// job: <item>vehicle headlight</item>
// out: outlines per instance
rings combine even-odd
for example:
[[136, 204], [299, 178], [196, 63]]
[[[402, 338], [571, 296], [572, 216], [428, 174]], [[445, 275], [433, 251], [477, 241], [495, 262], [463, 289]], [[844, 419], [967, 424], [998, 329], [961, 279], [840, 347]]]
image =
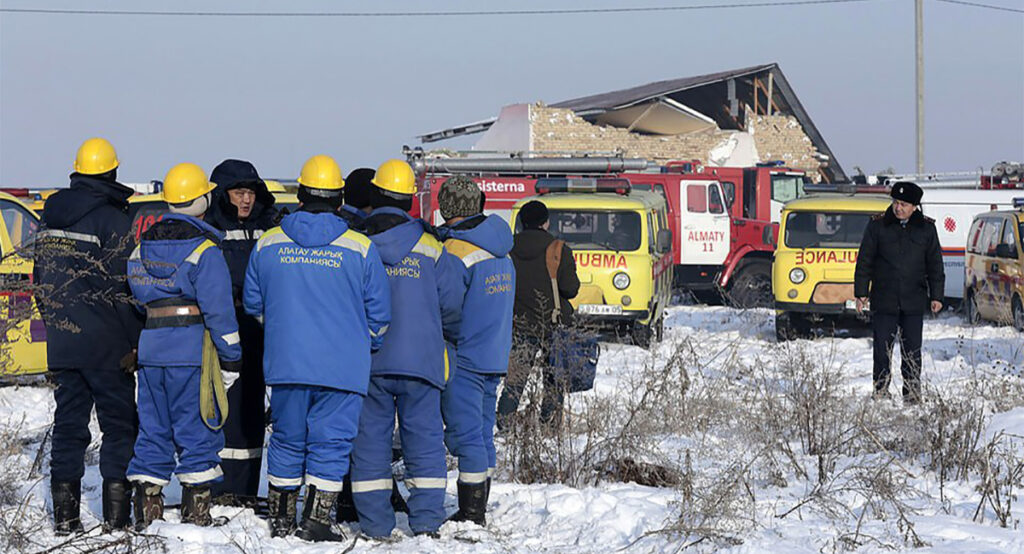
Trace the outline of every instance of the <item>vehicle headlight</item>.
[[623, 272], [620, 272], [615, 274], [612, 281], [613, 285], [616, 289], [623, 290], [627, 288], [630, 284], [630, 279], [629, 275]]
[[795, 268], [790, 271], [789, 276], [790, 280], [795, 284], [799, 284], [803, 282], [806, 278], [806, 274], [804, 270], [800, 268]]

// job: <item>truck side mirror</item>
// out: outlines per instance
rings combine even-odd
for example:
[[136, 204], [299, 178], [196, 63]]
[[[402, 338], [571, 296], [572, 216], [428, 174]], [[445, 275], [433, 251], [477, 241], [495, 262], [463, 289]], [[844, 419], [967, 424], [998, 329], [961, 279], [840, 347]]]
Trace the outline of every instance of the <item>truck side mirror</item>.
[[1015, 259], [1018, 257], [1016, 248], [1014, 244], [1003, 243], [997, 245], [996, 250], [996, 256], [1000, 258], [1008, 258]]
[[668, 252], [671, 250], [672, 240], [672, 231], [669, 229], [661, 229], [657, 232], [656, 239], [656, 249], [659, 254], [663, 254]]

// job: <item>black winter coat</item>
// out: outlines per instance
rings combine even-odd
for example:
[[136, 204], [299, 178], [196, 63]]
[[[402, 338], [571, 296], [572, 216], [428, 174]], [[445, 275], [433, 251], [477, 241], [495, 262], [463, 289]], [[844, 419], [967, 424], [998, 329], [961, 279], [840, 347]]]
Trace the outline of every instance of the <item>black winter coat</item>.
[[884, 214], [874, 217], [868, 224], [859, 250], [855, 272], [855, 296], [860, 297], [870, 296], [870, 308], [872, 312], [893, 314], [901, 312], [909, 314], [922, 314], [928, 312], [930, 300], [943, 301], [945, 279], [941, 248], [934, 222], [916, 209], [904, 227], [889, 207]]
[[34, 279], [44, 288], [37, 299], [47, 331], [47, 355], [49, 369], [118, 369], [121, 359], [137, 346], [142, 326], [141, 312], [132, 305], [126, 277], [126, 264], [134, 244], [131, 238], [131, 220], [127, 213], [127, 199], [133, 194], [132, 190], [118, 183], [105, 181], [86, 175], [72, 174], [70, 188], [55, 193], [47, 199], [42, 216], [43, 226], [35, 247]]
[[[231, 187], [218, 186], [214, 191], [211, 206], [204, 219], [210, 225], [225, 232], [225, 236], [219, 245], [229, 268], [232, 284], [232, 292], [243, 350], [242, 371], [248, 374], [262, 376], [262, 362], [264, 341], [262, 327], [256, 319], [245, 313], [242, 304], [242, 294], [247, 266], [252, 249], [265, 231], [275, 226], [276, 211], [273, 196], [262, 182], [256, 187], [256, 200], [249, 217], [239, 221], [237, 208], [231, 203], [227, 192]], [[258, 386], [262, 386], [261, 378]]]
[[[551, 328], [551, 314], [553, 306], [551, 281], [546, 267], [546, 251], [549, 244], [555, 239], [549, 232], [539, 229], [526, 229], [515, 235], [513, 248], [510, 253], [516, 272], [516, 288], [514, 304], [514, 328], [518, 334], [529, 334], [536, 330], [544, 330]], [[577, 296], [580, 286], [572, 251], [568, 246], [564, 244], [557, 274], [557, 284], [561, 309], [561, 323], [568, 324], [572, 321], [573, 309], [569, 301]]]

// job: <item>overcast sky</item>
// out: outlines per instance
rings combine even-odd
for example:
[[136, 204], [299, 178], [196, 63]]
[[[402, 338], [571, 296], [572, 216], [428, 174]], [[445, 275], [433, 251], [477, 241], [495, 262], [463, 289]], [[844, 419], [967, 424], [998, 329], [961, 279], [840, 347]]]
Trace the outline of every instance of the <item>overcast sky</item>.
[[[119, 150], [121, 181], [159, 180], [174, 163], [191, 160], [209, 170], [224, 157], [249, 158], [266, 177], [295, 177], [305, 159], [320, 152], [336, 156], [345, 171], [400, 156], [402, 144], [417, 145], [417, 134], [495, 116], [504, 104], [542, 100], [549, 103], [660, 80], [777, 62], [845, 170], [915, 169], [913, 0], [878, 0], [851, 4], [625, 14], [374, 18], [164, 17], [0, 13], [0, 187], [65, 186], [76, 147], [88, 136], [106, 136]], [[971, 170], [1005, 159], [1024, 161], [1024, 15], [929, 1], [925, 3], [926, 79], [926, 164], [929, 171]], [[616, 6], [608, 1], [458, 2], [208, 2], [94, 2], [1, 0], [0, 8], [71, 8], [224, 11], [360, 11], [541, 9]], [[643, 6], [724, 3], [730, 0], [651, 0]], [[985, 0], [991, 4], [1021, 8], [1022, 0]], [[468, 147], [472, 140], [434, 144]]]

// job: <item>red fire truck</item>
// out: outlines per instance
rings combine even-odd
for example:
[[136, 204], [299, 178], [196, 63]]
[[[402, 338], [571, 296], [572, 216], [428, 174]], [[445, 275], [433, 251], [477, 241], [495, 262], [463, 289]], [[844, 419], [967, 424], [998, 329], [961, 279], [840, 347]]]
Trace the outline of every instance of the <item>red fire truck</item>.
[[673, 252], [677, 288], [693, 293], [703, 300], [724, 296], [729, 302], [742, 307], [768, 306], [771, 302], [771, 262], [782, 204], [803, 195], [804, 174], [773, 163], [746, 168], [706, 167], [695, 161], [671, 162], [661, 167], [644, 159], [616, 157], [528, 158], [513, 156], [505, 158], [427, 158], [418, 150], [407, 150], [406, 154], [420, 181], [418, 201], [421, 216], [435, 224], [442, 223], [435, 203], [439, 185], [452, 174], [471, 175], [486, 196], [485, 211], [509, 218], [512, 206], [518, 199], [536, 194], [534, 186], [538, 178], [548, 176], [614, 176], [628, 179], [636, 190], [654, 190], [663, 195], [668, 203], [669, 226], [673, 234]]

